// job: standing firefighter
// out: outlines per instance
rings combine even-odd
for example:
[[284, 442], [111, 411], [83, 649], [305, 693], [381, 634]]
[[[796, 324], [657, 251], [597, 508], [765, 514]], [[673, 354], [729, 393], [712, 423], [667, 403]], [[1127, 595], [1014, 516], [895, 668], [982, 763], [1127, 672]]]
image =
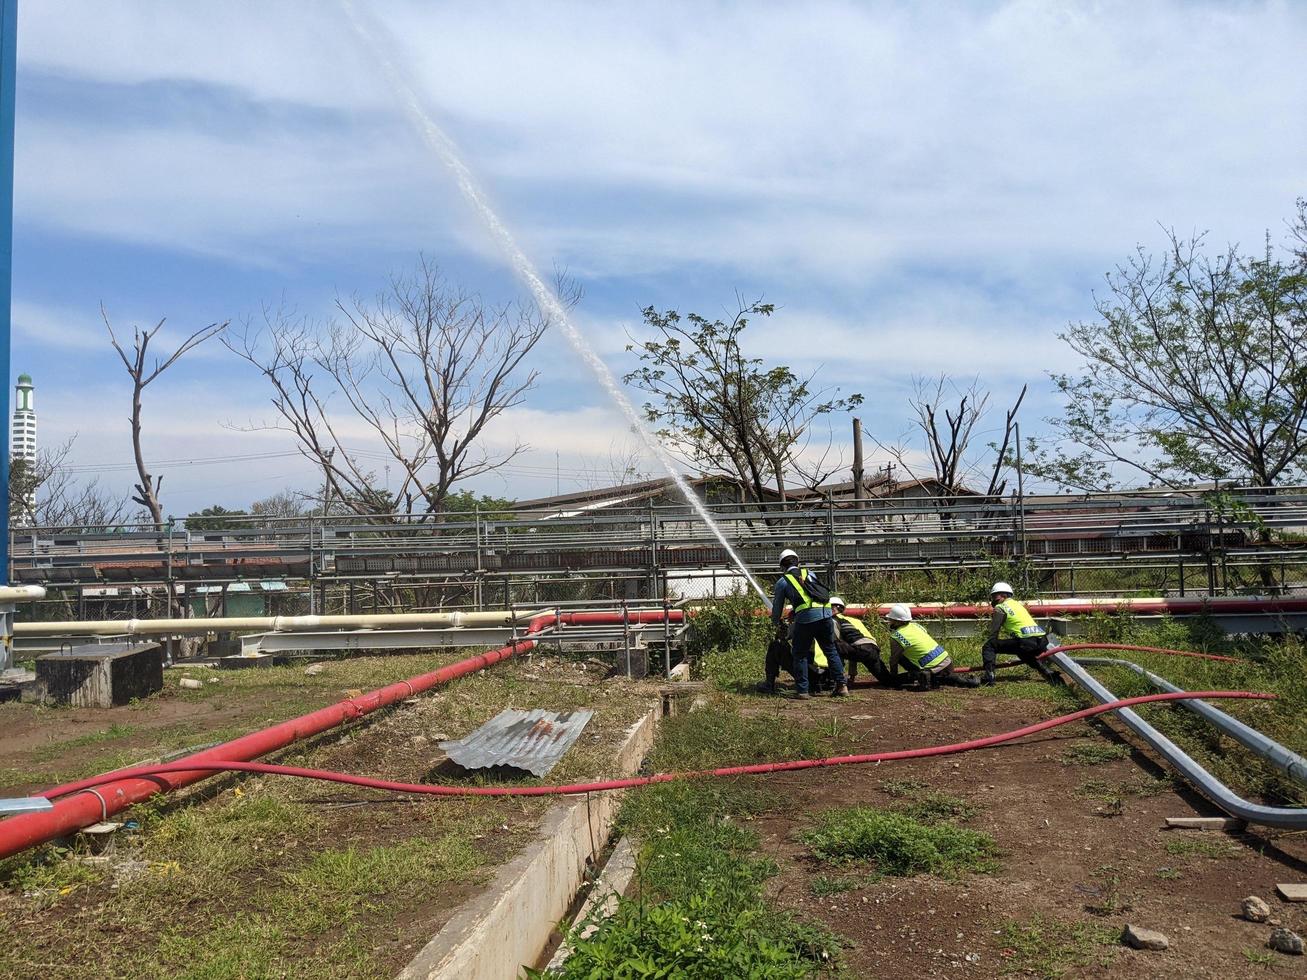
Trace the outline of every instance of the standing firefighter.
[[937, 643], [924, 627], [913, 621], [910, 608], [902, 603], [891, 605], [886, 616], [890, 632], [891, 654], [888, 668], [890, 686], [900, 686], [897, 675], [899, 663], [905, 664], [909, 682], [914, 681], [926, 689], [935, 686], [978, 687], [980, 682], [972, 677], [953, 673], [951, 658], [943, 646]]
[[834, 625], [836, 633], [836, 646], [846, 668], [848, 682], [852, 683], [856, 676], [859, 665], [865, 666], [880, 684], [889, 683], [889, 673], [881, 658], [879, 645], [870, 630], [862, 620], [845, 614], [846, 604], [840, 596], [831, 596], [830, 602], [834, 615]]
[[793, 607], [793, 623], [791, 646], [797, 699], [809, 699], [809, 662], [814, 656], [814, 647], [825, 653], [834, 687], [832, 696], [845, 696], [848, 692], [843, 672], [843, 664], [835, 646], [832, 614], [829, 589], [811, 572], [801, 567], [796, 553], [786, 548], [780, 555], [781, 575], [775, 586], [771, 619], [779, 632], [782, 627], [782, 617], [787, 603]]
[[996, 582], [991, 590], [990, 600], [994, 608], [987, 640], [982, 650], [983, 671], [982, 684], [993, 685], [995, 678], [994, 672], [998, 653], [1014, 654], [1024, 663], [1038, 671], [1044, 679], [1053, 684], [1063, 684], [1062, 677], [1037, 658], [1048, 648], [1048, 638], [1044, 629], [1037, 624], [1024, 606], [1013, 598], [1013, 589], [1007, 582]]

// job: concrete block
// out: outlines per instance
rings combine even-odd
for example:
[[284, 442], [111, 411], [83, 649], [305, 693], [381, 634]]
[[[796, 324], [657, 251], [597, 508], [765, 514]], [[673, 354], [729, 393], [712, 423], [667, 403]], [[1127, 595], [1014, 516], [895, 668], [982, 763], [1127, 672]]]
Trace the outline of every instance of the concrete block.
[[36, 660], [36, 682], [45, 686], [45, 697], [58, 703], [81, 707], [111, 707], [125, 705], [134, 699], [145, 698], [163, 688], [163, 647], [156, 643], [143, 644], [104, 644], [75, 647], [63, 652], [44, 655]]
[[217, 658], [216, 663], [220, 669], [246, 669], [260, 667], [285, 666], [289, 661], [289, 657], [267, 653], [258, 653], [251, 655], [238, 654], [233, 656], [224, 656]]
[[1275, 885], [1277, 892], [1284, 901], [1293, 902], [1307, 902], [1307, 883], [1283, 883]]
[[1172, 829], [1214, 830], [1227, 831], [1238, 831], [1246, 828], [1246, 822], [1240, 819], [1223, 817], [1170, 817], [1165, 819], [1165, 828]]

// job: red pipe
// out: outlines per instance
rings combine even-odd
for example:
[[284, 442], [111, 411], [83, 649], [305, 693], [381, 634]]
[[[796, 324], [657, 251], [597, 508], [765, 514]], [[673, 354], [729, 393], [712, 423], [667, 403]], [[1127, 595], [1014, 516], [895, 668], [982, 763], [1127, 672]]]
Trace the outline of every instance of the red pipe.
[[[1024, 603], [1033, 616], [1085, 615], [1096, 613], [1126, 612], [1141, 615], [1213, 613], [1307, 613], [1307, 598], [1269, 598], [1213, 597], [1193, 599], [1135, 598], [1032, 600]], [[987, 618], [994, 612], [990, 604], [929, 603], [910, 606], [915, 617], [966, 617]], [[864, 616], [870, 613], [884, 616], [889, 610], [889, 605], [873, 606], [849, 606], [848, 611], [851, 615]]]
[[[624, 789], [690, 778], [764, 774], [843, 765], [874, 763], [948, 755], [990, 747], [1107, 712], [1144, 704], [1193, 699], [1241, 699], [1274, 700], [1276, 695], [1246, 691], [1207, 691], [1151, 694], [1093, 706], [1004, 733], [958, 743], [876, 753], [657, 774], [649, 776], [560, 785], [501, 787], [474, 787], [405, 783], [330, 771], [261, 763], [216, 761], [203, 763], [206, 771], [234, 771], [307, 778], [396, 792], [443, 796], [529, 796], [568, 795]], [[136, 778], [193, 772], [194, 760], [131, 769], [123, 772]], [[49, 790], [40, 795], [50, 798], [86, 790], [114, 777], [110, 775], [92, 777]]]

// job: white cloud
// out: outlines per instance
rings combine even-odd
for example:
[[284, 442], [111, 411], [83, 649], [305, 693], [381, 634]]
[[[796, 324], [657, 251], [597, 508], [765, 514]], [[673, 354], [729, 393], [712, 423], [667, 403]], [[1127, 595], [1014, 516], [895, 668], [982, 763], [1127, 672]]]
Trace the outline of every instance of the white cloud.
[[[393, 31], [440, 122], [450, 128], [540, 265], [563, 264], [592, 286], [580, 315], [602, 355], [620, 372], [626, 335], [644, 303], [710, 313], [736, 290], [783, 304], [775, 319], [751, 331], [751, 349], [868, 394], [879, 432], [899, 429], [910, 374], [976, 376], [999, 395], [1064, 363], [1054, 332], [1089, 312], [1089, 285], [1136, 242], [1158, 243], [1158, 220], [1255, 245], [1263, 228], [1275, 230], [1302, 188], [1307, 130], [1291, 123], [1307, 101], [1307, 77], [1297, 66], [1307, 39], [1307, 8], [1300, 4], [998, 2], [984, 5], [507, 3], [369, 3]], [[19, 226], [59, 240], [138, 243], [212, 259], [216, 274], [244, 264], [279, 270], [315, 265], [320, 277], [299, 305], [323, 309], [324, 279], [424, 247], [438, 259], [487, 259], [493, 252], [438, 165], [406, 127], [378, 68], [351, 35], [337, 5], [306, 1], [71, 2], [22, 5], [21, 68], [41, 98], [20, 111], [17, 204]], [[496, 440], [520, 430], [546, 459], [602, 457], [623, 426], [575, 376], [574, 360], [553, 337], [537, 353], [546, 375], [528, 410], [505, 418]], [[219, 426], [236, 399], [259, 405], [266, 395], [245, 379], [166, 401], [155, 432], [164, 453], [240, 444]], [[23, 343], [68, 351], [103, 341], [93, 315], [33, 301], [19, 286], [16, 321]], [[92, 400], [55, 425], [122, 436]], [[149, 311], [149, 296], [118, 305]], [[84, 285], [98, 272], [68, 271]]]
[[[597, 274], [628, 274], [707, 262], [760, 274], [850, 283], [909, 263], [962, 261], [991, 267], [1076, 256], [1117, 256], [1137, 238], [1153, 236], [1155, 219], [1213, 226], [1221, 236], [1250, 240], [1285, 213], [1301, 179], [1307, 132], [1264, 122], [1296, 117], [1307, 94], [1307, 79], [1292, 68], [1307, 36], [1307, 15], [1296, 5], [1108, 4], [1095, 7], [1014, 2], [964, 10], [823, 3], [798, 6], [524, 4], [392, 5], [381, 8], [433, 104], [503, 197], [536, 253]], [[257, 126], [235, 146], [186, 130], [126, 130], [114, 138], [55, 135], [60, 123], [27, 124], [28, 213], [58, 224], [230, 253], [256, 240], [268, 251], [297, 249], [324, 227], [413, 240], [419, 220], [401, 201], [453, 198], [448, 185], [395, 125], [379, 71], [363, 56], [333, 4], [96, 4], [24, 8], [24, 65], [74, 78], [117, 83], [197, 83], [231, 89], [257, 104], [273, 101], [335, 111], [321, 138], [276, 140]], [[85, 160], [104, 160], [104, 179], [86, 181]]]

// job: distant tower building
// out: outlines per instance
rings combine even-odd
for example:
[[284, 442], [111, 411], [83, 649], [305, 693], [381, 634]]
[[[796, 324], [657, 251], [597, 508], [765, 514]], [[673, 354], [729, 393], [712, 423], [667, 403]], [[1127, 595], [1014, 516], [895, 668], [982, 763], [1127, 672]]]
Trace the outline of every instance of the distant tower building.
[[31, 377], [22, 373], [17, 380], [11, 435], [11, 449], [12, 457], [30, 462], [36, 459], [36, 418], [33, 399], [34, 387]]
[[[33, 398], [34, 388], [31, 376], [22, 373], [17, 381], [11, 432], [11, 453], [13, 460], [21, 460], [30, 465], [36, 460], [37, 440], [37, 429]], [[25, 495], [23, 514], [14, 515], [15, 523], [30, 523], [35, 507], [35, 487]]]

